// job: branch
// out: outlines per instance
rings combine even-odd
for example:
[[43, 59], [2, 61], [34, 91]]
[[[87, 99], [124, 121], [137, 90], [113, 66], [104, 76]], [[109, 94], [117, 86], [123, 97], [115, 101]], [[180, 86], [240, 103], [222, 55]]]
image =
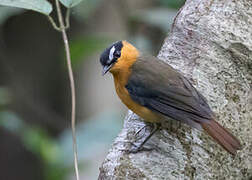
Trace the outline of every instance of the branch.
[[[76, 177], [77, 180], [79, 180], [78, 160], [76, 137], [75, 123], [76, 119], [75, 121], [76, 114], [75, 116], [76, 110], [76, 102], [75, 87], [73, 73], [71, 62], [70, 54], [70, 50], [68, 40], [66, 33], [66, 27], [65, 27], [63, 19], [61, 10], [60, 5], [58, 0], [56, 0], [56, 4], [57, 12], [63, 39], [65, 47], [66, 57], [68, 70], [70, 83], [72, 102], [71, 118], [72, 126], [72, 136], [73, 144], [74, 158], [74, 162]], [[69, 10], [68, 10], [66, 19], [67, 25], [68, 27], [69, 25]]]

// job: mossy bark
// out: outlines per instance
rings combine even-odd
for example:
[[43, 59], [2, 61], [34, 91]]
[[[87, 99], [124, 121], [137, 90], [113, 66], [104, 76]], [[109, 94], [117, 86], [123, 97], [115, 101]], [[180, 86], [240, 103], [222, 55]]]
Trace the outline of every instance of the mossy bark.
[[155, 134], [146, 145], [155, 149], [151, 151], [145, 151], [134, 154], [128, 154], [121, 150], [131, 147], [129, 142], [134, 139], [134, 133], [145, 124], [134, 114], [131, 111], [126, 118], [122, 132], [118, 136], [115, 141], [100, 169], [99, 179], [230, 179], [248, 179], [252, 177], [252, 65], [252, 1], [244, 0], [237, 1], [213, 0], [188, 0], [178, 13], [168, 37], [166, 38], [158, 56], [160, 59], [165, 61], [185, 75], [194, 85], [207, 99], [217, 117], [217, 121], [232, 132], [241, 142], [243, 147], [234, 158], [224, 150], [203, 132], [193, 129], [185, 125], [180, 126], [173, 123], [173, 128], [163, 129]]

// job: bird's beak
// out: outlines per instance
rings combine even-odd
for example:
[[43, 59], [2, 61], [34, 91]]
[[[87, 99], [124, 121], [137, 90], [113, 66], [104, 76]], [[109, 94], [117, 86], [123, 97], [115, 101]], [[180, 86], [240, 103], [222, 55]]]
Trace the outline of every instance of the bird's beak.
[[103, 74], [103, 76], [110, 70], [113, 65], [114, 64], [109, 64], [111, 65], [107, 65], [103, 66], [102, 76]]

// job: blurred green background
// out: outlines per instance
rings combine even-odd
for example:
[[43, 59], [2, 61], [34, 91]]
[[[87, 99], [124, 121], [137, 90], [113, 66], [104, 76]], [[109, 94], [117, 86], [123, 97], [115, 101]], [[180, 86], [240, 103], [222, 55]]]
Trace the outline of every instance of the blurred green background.
[[[60, 33], [54, 30], [45, 15], [30, 11], [16, 8], [0, 7], [0, 170], [0, 180], [63, 180], [74, 179], [72, 144], [70, 124], [70, 91], [65, 60], [64, 49]], [[84, 0], [71, 10], [71, 26], [68, 32], [77, 91], [77, 138], [81, 179], [97, 179], [99, 172], [99, 167], [104, 159], [116, 135], [120, 132], [127, 109], [121, 104], [115, 93], [113, 82], [111, 75], [101, 77], [101, 68], [99, 62], [99, 56], [103, 49], [115, 41], [126, 39], [143, 51], [156, 56], [170, 28], [177, 11], [183, 4], [185, 0]], [[52, 13], [54, 19], [56, 14]]]

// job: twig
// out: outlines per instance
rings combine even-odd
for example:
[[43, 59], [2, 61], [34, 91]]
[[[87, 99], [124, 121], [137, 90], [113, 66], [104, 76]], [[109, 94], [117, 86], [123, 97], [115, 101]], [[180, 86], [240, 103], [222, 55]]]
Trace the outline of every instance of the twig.
[[54, 29], [61, 32], [61, 28], [57, 26], [55, 22], [51, 16], [50, 15], [46, 16], [48, 17], [48, 19], [52, 25]]
[[62, 31], [62, 36], [64, 41], [66, 56], [67, 60], [67, 64], [69, 76], [71, 90], [72, 100], [72, 110], [71, 114], [72, 130], [73, 149], [74, 155], [74, 164], [76, 176], [76, 179], [79, 180], [78, 160], [77, 149], [76, 137], [75, 126], [75, 118], [76, 106], [75, 87], [73, 74], [71, 62], [69, 45], [64, 23], [61, 10], [60, 5], [58, 0], [55, 0], [56, 4], [57, 12], [60, 25], [61, 33]]
[[66, 17], [65, 18], [65, 22], [66, 24], [65, 29], [68, 29], [70, 26], [70, 8], [67, 8]]

